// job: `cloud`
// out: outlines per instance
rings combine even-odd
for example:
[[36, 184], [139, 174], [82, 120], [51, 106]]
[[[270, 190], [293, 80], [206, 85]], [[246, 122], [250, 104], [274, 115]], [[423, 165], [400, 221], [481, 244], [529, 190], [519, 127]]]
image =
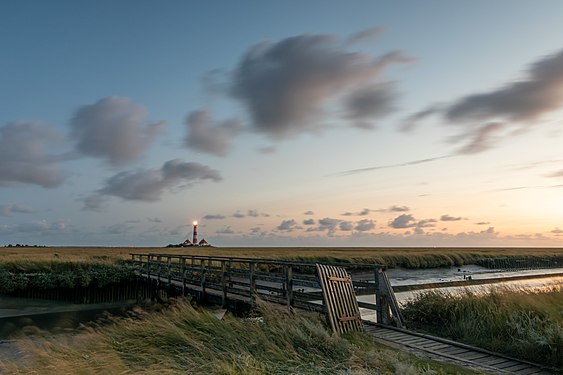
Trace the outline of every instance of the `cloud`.
[[307, 220], [303, 220], [303, 224], [306, 225], [315, 225], [315, 223], [316, 223], [314, 219], [305, 219]]
[[248, 210], [247, 212], [247, 216], [252, 217], [269, 217], [270, 215], [266, 213], [262, 213], [257, 211], [258, 210], [254, 209], [252, 210]]
[[307, 211], [303, 214], [306, 215], [314, 215], [314, 212], [310, 210], [308, 211]]
[[423, 110], [413, 114], [409, 116], [401, 126], [399, 130], [403, 132], [408, 132], [414, 129], [418, 122], [423, 120], [430, 116], [440, 112], [442, 106], [434, 105]]
[[353, 228], [357, 231], [362, 232], [373, 230], [375, 228], [376, 222], [373, 220], [364, 219], [357, 222], [355, 227]]
[[185, 121], [188, 132], [184, 142], [185, 146], [194, 150], [218, 156], [226, 156], [231, 147], [231, 142], [242, 130], [242, 124], [237, 120], [230, 119], [217, 123], [213, 123], [210, 112], [205, 110], [190, 112]]
[[489, 222], [477, 222], [476, 225], [488, 225], [491, 223]]
[[65, 221], [58, 221], [50, 222], [46, 220], [41, 220], [39, 221], [35, 221], [24, 223], [18, 224], [13, 228], [13, 232], [18, 233], [47, 234], [63, 233], [69, 231], [69, 224]]
[[13, 186], [21, 184], [29, 184], [41, 186], [47, 188], [54, 188], [60, 186], [66, 177], [59, 167], [60, 157], [49, 153], [49, 149], [57, 145], [62, 137], [55, 128], [38, 122], [22, 122], [10, 122], [0, 128], [0, 186]]
[[[553, 54], [540, 58], [529, 66], [522, 78], [493, 90], [467, 95], [447, 105], [440, 107], [433, 106], [412, 116], [413, 121], [436, 113], [441, 115], [444, 121], [449, 124], [458, 124], [468, 126], [468, 131], [458, 139], [461, 140], [470, 139], [468, 144], [461, 149], [460, 153], [473, 153], [480, 152], [492, 147], [496, 140], [495, 138], [501, 130], [506, 130], [512, 135], [520, 133], [523, 129], [531, 127], [546, 114], [560, 109], [563, 104], [563, 49]], [[486, 125], [475, 125], [481, 123]], [[504, 138], [500, 136], [498, 140]]]
[[339, 224], [339, 229], [342, 231], [352, 231], [354, 227], [353, 223], [350, 221], [341, 221]]
[[232, 226], [226, 226], [216, 230], [215, 234], [233, 234], [236, 232], [230, 227]]
[[437, 225], [434, 223], [438, 222], [434, 219], [424, 219], [422, 220], [421, 220], [416, 223], [416, 227], [419, 228], [431, 227], [435, 227]]
[[409, 207], [405, 206], [392, 205], [388, 210], [390, 212], [407, 212], [410, 210]]
[[0, 216], [8, 217], [15, 213], [33, 213], [36, 211], [31, 207], [26, 205], [18, 204], [10, 204], [6, 205], [0, 205]]
[[125, 234], [129, 232], [134, 229], [134, 226], [130, 225], [127, 224], [129, 223], [118, 223], [120, 224], [116, 224], [106, 227], [104, 231], [105, 232], [109, 234], [113, 234], [120, 235]]
[[84, 207], [83, 205], [82, 210], [87, 211], [102, 212], [106, 210], [107, 206], [108, 198], [100, 193], [95, 193], [83, 199]]
[[270, 215], [266, 213], [263, 213], [259, 212], [255, 209], [251, 210], [249, 210], [245, 213], [244, 213], [239, 210], [236, 211], [232, 216], [236, 218], [244, 218], [248, 216], [249, 217], [270, 217]]
[[340, 214], [343, 216], [364, 216], [369, 215], [372, 210], [367, 208], [364, 208], [364, 209], [358, 212], [347, 212]]
[[559, 235], [563, 234], [563, 230], [562, 230], [557, 227], [555, 229], [550, 232], [553, 233], [557, 235]]
[[561, 171], [558, 171], [548, 175], [547, 177], [563, 177], [563, 170], [559, 170]]
[[266, 146], [264, 147], [260, 147], [257, 151], [263, 154], [273, 154], [276, 150], [277, 149], [273, 146]]
[[416, 219], [410, 214], [402, 214], [397, 217], [391, 221], [388, 225], [393, 228], [398, 229], [408, 228], [415, 227], [416, 225]]
[[263, 228], [256, 226], [258, 227], [254, 227], [250, 228], [250, 230], [249, 235], [254, 236], [266, 236], [267, 234], [267, 232], [262, 229]]
[[264, 42], [254, 46], [244, 55], [240, 63], [233, 73], [230, 94], [244, 105], [250, 114], [252, 127], [257, 131], [277, 140], [319, 129], [318, 120], [322, 118], [326, 107], [359, 85], [374, 82], [385, 68], [393, 64], [410, 62], [412, 60], [400, 52], [392, 52], [376, 58], [362, 52], [349, 52], [335, 36], [306, 34], [287, 38], [277, 42]]
[[276, 228], [277, 230], [282, 231], [290, 232], [294, 230], [295, 229], [299, 229], [299, 228], [296, 221], [293, 219], [289, 219], [291, 220], [283, 220]]
[[546, 113], [559, 109], [563, 103], [563, 50], [558, 53], [544, 57], [531, 64], [524, 79], [513, 82], [493, 91], [469, 95], [458, 100], [447, 108], [444, 115], [447, 120], [455, 122], [462, 122], [480, 120], [488, 120], [492, 118], [503, 118], [508, 121], [524, 123], [537, 120]]
[[307, 228], [306, 232], [318, 232], [327, 231], [329, 235], [331, 235], [335, 232], [338, 227], [341, 220], [327, 217], [328, 218], [319, 219], [318, 222], [318, 226], [316, 227], [311, 227]]
[[186, 162], [180, 159], [174, 159], [166, 162], [160, 169], [153, 169], [121, 172], [108, 179], [104, 187], [97, 192], [101, 194], [115, 196], [128, 200], [155, 201], [159, 200], [164, 190], [174, 188], [179, 188], [189, 186], [198, 181], [211, 180], [215, 182], [221, 181], [222, 178], [218, 171], [212, 169], [205, 165], [193, 162]]
[[397, 229], [413, 228], [417, 228], [419, 233], [421, 232], [421, 228], [431, 227], [435, 227], [436, 219], [427, 219], [419, 220], [415, 219], [413, 215], [409, 214], [401, 214], [390, 222], [387, 226]]
[[484, 151], [493, 147], [495, 142], [495, 137], [498, 137], [498, 133], [506, 127], [506, 123], [496, 122], [492, 122], [484, 125], [475, 130], [470, 131], [467, 138], [470, 138], [469, 142], [458, 151], [458, 153], [463, 154], [473, 154], [478, 153]]
[[453, 157], [453, 155], [446, 155], [430, 158], [420, 159], [401, 163], [384, 165], [349, 170], [337, 173], [334, 175], [341, 176], [345, 176], [374, 171], [378, 170], [385, 169], [410, 166], [428, 163], [444, 159]]
[[461, 217], [454, 217], [447, 214], [440, 216], [440, 221], [459, 221], [464, 219]]
[[375, 128], [374, 121], [380, 119], [393, 112], [397, 94], [396, 90], [393, 84], [389, 83], [382, 83], [364, 87], [350, 93], [344, 99], [344, 103], [346, 114], [344, 117], [352, 121], [352, 125], [358, 128], [369, 130]]
[[346, 44], [353, 44], [365, 42], [369, 42], [377, 40], [384, 31], [383, 27], [372, 27], [353, 34], [346, 39]]
[[225, 216], [220, 214], [208, 214], [203, 217], [203, 219], [210, 220], [220, 220], [225, 219]]
[[156, 217], [150, 218], [151, 217], [147, 218], [147, 222], [148, 221], [152, 223], [162, 223], [162, 220]]
[[102, 98], [94, 104], [84, 106], [78, 109], [70, 122], [71, 128], [71, 136], [76, 142], [76, 149], [83, 154], [104, 159], [114, 166], [124, 165], [138, 160], [156, 138], [165, 128], [165, 122], [160, 122], [144, 126], [148, 113], [144, 106], [131, 102], [128, 98], [114, 97]]

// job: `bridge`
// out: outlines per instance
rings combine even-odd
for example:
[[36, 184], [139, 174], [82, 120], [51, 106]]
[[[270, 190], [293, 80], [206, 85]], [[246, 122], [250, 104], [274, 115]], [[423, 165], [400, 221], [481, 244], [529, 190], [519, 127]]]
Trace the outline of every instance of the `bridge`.
[[[268, 259], [156, 254], [132, 254], [131, 267], [136, 274], [153, 282], [161, 287], [175, 289], [179, 294], [196, 296], [199, 301], [219, 304], [224, 307], [242, 304], [252, 307], [258, 298], [292, 308], [301, 308], [326, 313], [334, 330], [338, 332], [349, 327], [362, 327], [361, 317], [351, 315], [360, 308], [365, 309], [362, 314], [370, 320], [364, 322], [364, 331], [373, 336], [375, 340], [389, 346], [402, 349], [441, 361], [494, 374], [544, 375], [553, 374], [552, 370], [543, 366], [456, 342], [407, 330], [403, 326], [400, 310], [383, 266], [374, 264], [333, 263], [329, 266], [324, 265], [320, 267], [315, 263], [286, 261]], [[328, 267], [344, 269], [344, 273], [323, 277], [323, 271]], [[357, 301], [356, 296], [373, 295], [375, 303]], [[344, 284], [348, 284], [351, 293], [346, 294]], [[342, 325], [334, 324], [339, 315]], [[350, 303], [350, 297], [358, 304]], [[359, 319], [359, 325], [352, 324]], [[344, 294], [347, 298], [337, 298]], [[369, 318], [370, 310], [374, 314]]]
[[[246, 304], [252, 306], [258, 298], [271, 302], [285, 305], [289, 308], [303, 308], [327, 313], [320, 282], [317, 273], [317, 264], [309, 262], [282, 261], [269, 259], [157, 254], [136, 254], [131, 254], [131, 267], [136, 274], [153, 281], [162, 286], [175, 289], [183, 295], [196, 295], [199, 301], [219, 304], [224, 307], [236, 304]], [[350, 275], [350, 281], [356, 296], [374, 295], [374, 303], [358, 301], [358, 307], [374, 311], [373, 320], [379, 323], [402, 326], [402, 321], [396, 300], [382, 265], [370, 264], [332, 263], [329, 265], [344, 268]]]

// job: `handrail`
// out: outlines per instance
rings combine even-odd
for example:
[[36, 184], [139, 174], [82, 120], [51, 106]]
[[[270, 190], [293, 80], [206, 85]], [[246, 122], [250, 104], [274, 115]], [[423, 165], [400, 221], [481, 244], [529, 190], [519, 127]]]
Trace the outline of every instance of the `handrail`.
[[[139, 275], [155, 281], [160, 285], [166, 285], [171, 288], [181, 289], [183, 296], [188, 289], [202, 300], [220, 297], [222, 306], [226, 306], [228, 300], [244, 300], [253, 305], [257, 297], [274, 302], [285, 304], [290, 308], [294, 306], [322, 310], [326, 308], [322, 303], [321, 288], [317, 275], [317, 262], [298, 262], [257, 258], [149, 253], [131, 253], [131, 269]], [[389, 324], [393, 319], [401, 321], [400, 313], [390, 285], [384, 271], [384, 266], [377, 264], [337, 263], [322, 263], [326, 265], [341, 267], [348, 269], [361, 269], [368, 272], [369, 278], [360, 280], [352, 277], [352, 284], [357, 294], [375, 294], [376, 304], [362, 303], [362, 307], [376, 311], [377, 322]], [[262, 265], [275, 267], [263, 270]]]
[[[308, 266], [315, 267], [315, 264], [320, 262], [309, 262], [285, 260], [276, 260], [265, 258], [248, 258], [238, 257], [216, 256], [190, 255], [173, 254], [153, 253], [130, 253], [131, 256], [148, 257], [162, 257], [182, 259], [183, 258], [188, 259], [195, 258], [193, 259], [218, 260], [216, 261], [224, 260], [249, 263], [253, 262], [257, 262], [266, 264], [281, 265], [304, 266]], [[366, 263], [354, 263], [332, 262], [322, 262], [323, 264], [350, 268], [360, 268], [385, 269], [385, 265]]]

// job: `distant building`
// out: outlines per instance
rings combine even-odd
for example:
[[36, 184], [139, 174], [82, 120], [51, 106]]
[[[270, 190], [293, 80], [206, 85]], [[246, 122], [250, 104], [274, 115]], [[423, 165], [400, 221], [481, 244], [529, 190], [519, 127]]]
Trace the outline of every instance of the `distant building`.
[[191, 242], [189, 238], [185, 240], [185, 241], [181, 243], [176, 245], [172, 244], [168, 245], [168, 247], [182, 247], [203, 246], [212, 246], [204, 239], [198, 242], [197, 239], [197, 231], [198, 225], [197, 221], [193, 221], [193, 231], [192, 240]]

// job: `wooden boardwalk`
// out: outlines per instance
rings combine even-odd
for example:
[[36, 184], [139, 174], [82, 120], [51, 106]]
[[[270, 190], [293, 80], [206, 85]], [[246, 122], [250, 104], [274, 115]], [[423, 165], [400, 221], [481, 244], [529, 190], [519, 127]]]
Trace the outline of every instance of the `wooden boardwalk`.
[[489, 374], [539, 375], [549, 375], [558, 374], [539, 365], [505, 356], [482, 349], [448, 340], [401, 329], [365, 322], [365, 331], [371, 335], [380, 343], [397, 348], [406, 348], [414, 354], [421, 354], [432, 359], [474, 369]]
[[[209, 301], [226, 306], [235, 303], [253, 304], [257, 298], [270, 302], [327, 313], [327, 307], [323, 300], [323, 290], [317, 275], [317, 265], [313, 263], [294, 262], [259, 259], [212, 257], [152, 254], [132, 254], [132, 269], [140, 276], [152, 281], [160, 287], [176, 289], [184, 295], [189, 294], [196, 295], [201, 301]], [[341, 275], [335, 279], [350, 282], [350, 292], [358, 295], [375, 294], [375, 303], [358, 302], [359, 307], [374, 310], [378, 324], [364, 320], [365, 330], [381, 343], [421, 354], [432, 359], [474, 369], [489, 374], [548, 375], [556, 373], [539, 365], [511, 358], [479, 348], [390, 326], [390, 324], [401, 325], [401, 316], [395, 296], [382, 266], [372, 265], [338, 264], [352, 274], [350, 278]], [[362, 277], [356, 279], [351, 271], [355, 269], [361, 270]], [[344, 320], [352, 319], [354, 314], [348, 313]]]
[[[243, 303], [252, 305], [257, 298], [271, 302], [286, 305], [290, 308], [295, 307], [326, 312], [321, 285], [317, 276], [317, 263], [285, 261], [266, 259], [153, 254], [132, 254], [131, 268], [138, 275], [157, 284], [160, 288], [173, 288], [183, 295], [190, 294], [201, 300], [220, 304], [224, 307], [230, 305]], [[375, 295], [376, 303], [358, 302], [359, 307], [374, 310], [379, 323], [400, 322], [400, 316], [394, 295], [382, 266], [374, 264], [346, 264], [330, 264], [345, 268], [349, 274], [354, 270], [362, 270], [364, 277], [356, 279], [351, 277], [352, 288], [355, 295]]]

